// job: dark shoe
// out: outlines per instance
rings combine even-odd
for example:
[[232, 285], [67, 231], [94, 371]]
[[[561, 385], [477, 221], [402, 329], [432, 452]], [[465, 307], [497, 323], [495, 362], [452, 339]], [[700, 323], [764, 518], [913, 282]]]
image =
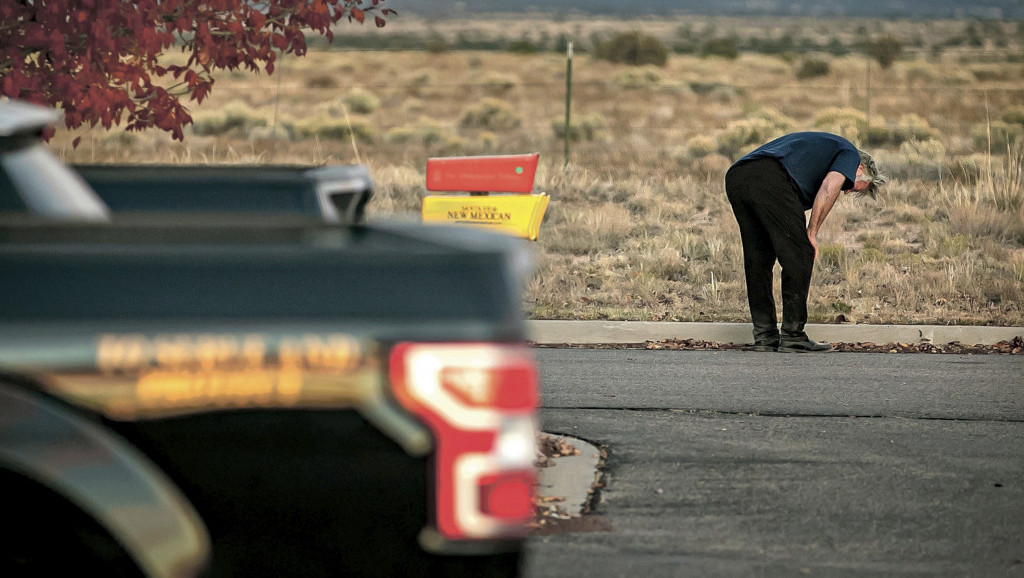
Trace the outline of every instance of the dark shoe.
[[805, 335], [799, 338], [789, 338], [783, 337], [778, 348], [779, 352], [797, 353], [810, 352], [828, 352], [833, 350], [832, 344], [826, 343], [821, 343], [813, 341]]
[[752, 348], [753, 351], [766, 352], [774, 352], [778, 350], [779, 346], [779, 339], [775, 338], [777, 339], [771, 340], [756, 340]]

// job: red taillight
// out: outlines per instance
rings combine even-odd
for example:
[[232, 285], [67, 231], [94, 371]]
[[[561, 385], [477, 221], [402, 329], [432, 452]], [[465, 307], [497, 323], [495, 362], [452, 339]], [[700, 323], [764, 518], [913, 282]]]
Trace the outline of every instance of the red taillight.
[[394, 347], [390, 360], [392, 386], [397, 400], [430, 427], [435, 437], [435, 521], [439, 534], [449, 540], [498, 538], [524, 534], [532, 512], [532, 496], [536, 478], [534, 466], [536, 431], [535, 415], [538, 395], [536, 367], [531, 353], [523, 346], [491, 344], [459, 344], [405, 343]]
[[537, 404], [536, 372], [531, 365], [520, 365], [496, 371], [490, 369], [475, 367], [445, 367], [440, 371], [441, 387], [455, 396], [468, 405], [476, 407], [487, 407], [503, 410], [532, 410]]
[[493, 475], [483, 478], [479, 481], [481, 510], [487, 514], [499, 518], [523, 521], [532, 519], [533, 511], [533, 497], [536, 478], [535, 473], [531, 472], [513, 472], [500, 475]]

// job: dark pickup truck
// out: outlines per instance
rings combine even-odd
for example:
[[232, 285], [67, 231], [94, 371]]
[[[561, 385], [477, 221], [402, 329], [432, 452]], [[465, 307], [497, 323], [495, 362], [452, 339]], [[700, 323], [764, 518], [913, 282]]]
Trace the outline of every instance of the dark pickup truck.
[[[0, 477], [6, 539], [0, 542], [0, 576], [90, 575], [145, 576], [515, 576], [532, 513], [538, 375], [525, 338], [519, 302], [524, 248], [512, 238], [470, 230], [412, 225], [335, 225], [277, 216], [272, 224], [218, 215], [182, 220], [112, 218], [77, 176], [50, 159], [44, 180], [64, 186], [55, 201], [46, 186], [19, 193], [30, 213], [0, 219]], [[30, 176], [23, 163], [47, 156], [36, 137], [53, 116], [15, 103], [0, 104], [0, 164], [20, 181]]]
[[373, 184], [368, 172], [363, 166], [324, 166], [320, 167], [195, 165], [72, 165], [73, 170], [81, 175], [111, 211], [118, 213], [141, 212], [181, 213], [185, 212], [232, 213], [256, 215], [304, 215], [330, 222], [357, 223], [363, 220], [366, 206], [373, 194]]
[[[72, 189], [80, 188], [82, 179], [101, 202], [106, 212], [155, 214], [211, 213], [257, 216], [293, 216], [340, 223], [358, 223], [363, 220], [366, 206], [373, 194], [373, 182], [363, 166], [333, 166], [311, 167], [282, 166], [172, 165], [74, 165], [71, 172], [61, 168], [65, 178], [76, 182]], [[68, 190], [67, 183], [51, 183], [39, 177], [54, 173], [49, 169], [43, 173], [33, 168], [39, 165], [51, 166], [57, 161], [36, 156], [29, 163], [20, 162], [22, 175], [12, 161], [10, 170], [0, 171], [0, 213], [23, 213], [34, 209], [26, 204], [40, 192], [36, 188]], [[54, 201], [66, 205], [65, 195]]]

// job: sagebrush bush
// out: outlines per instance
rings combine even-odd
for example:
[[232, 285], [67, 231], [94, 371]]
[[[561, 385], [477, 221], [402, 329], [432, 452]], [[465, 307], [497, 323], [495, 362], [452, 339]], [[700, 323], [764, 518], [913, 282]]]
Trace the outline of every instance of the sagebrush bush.
[[233, 99], [220, 108], [207, 112], [205, 111], [194, 115], [192, 129], [196, 135], [222, 135], [234, 130], [246, 133], [253, 128], [267, 126], [268, 122], [265, 114], [253, 108], [243, 101]]
[[413, 125], [408, 126], [394, 127], [385, 134], [385, 141], [394, 144], [415, 144], [426, 149], [434, 151], [457, 151], [465, 145], [464, 141], [454, 133], [447, 125], [436, 119], [422, 114]]
[[1006, 109], [1001, 118], [1002, 121], [1008, 124], [1013, 124], [1024, 125], [1024, 105], [1015, 105]]
[[766, 118], [749, 118], [732, 123], [727, 129], [718, 135], [718, 152], [734, 161], [756, 145], [762, 144], [781, 136], [787, 132], [787, 126], [781, 125]]
[[889, 175], [905, 179], [915, 178], [930, 181], [937, 181], [942, 179], [946, 164], [946, 150], [941, 141], [934, 139], [930, 139], [922, 141], [912, 140], [903, 142], [899, 148], [899, 154], [895, 163], [891, 158], [885, 167]]
[[705, 42], [701, 49], [701, 55], [705, 57], [720, 57], [734, 60], [740, 55], [736, 38], [730, 37], [722, 37], [720, 38], [713, 38]]
[[831, 67], [827, 61], [815, 58], [809, 58], [803, 61], [796, 74], [797, 78], [802, 80], [827, 76], [831, 73]]
[[846, 249], [844, 245], [837, 243], [824, 243], [819, 246], [818, 262], [819, 266], [827, 268], [840, 269], [846, 264]]
[[347, 141], [354, 137], [358, 141], [371, 144], [374, 140], [374, 127], [365, 120], [355, 118], [349, 119], [332, 117], [328, 114], [317, 114], [302, 119], [295, 122], [295, 129], [298, 134], [304, 137]]
[[906, 82], [911, 85], [922, 84], [929, 84], [935, 81], [936, 77], [932, 65], [925, 62], [915, 61], [907, 65], [904, 73]]
[[641, 68], [629, 69], [618, 74], [611, 80], [615, 84], [630, 89], [648, 88], [656, 85], [661, 82], [661, 76], [652, 66], [648, 65]]
[[521, 86], [522, 83], [520, 77], [516, 74], [497, 71], [489, 71], [476, 81], [483, 89], [488, 94], [495, 96], [501, 96]]
[[947, 161], [946, 169], [952, 181], [963, 184], [967, 186], [974, 186], [987, 171], [987, 167], [991, 164], [991, 158], [988, 154], [975, 153], [968, 155], [963, 155]]
[[418, 140], [418, 133], [413, 127], [403, 126], [390, 128], [384, 135], [384, 140], [390, 144], [403, 145], [415, 142]]
[[890, 34], [882, 36], [868, 40], [866, 44], [867, 52], [884, 69], [888, 69], [902, 55], [903, 49], [903, 42]]
[[773, 128], [773, 132], [787, 133], [795, 129], [798, 125], [797, 121], [773, 108], [764, 108], [750, 114], [749, 117], [753, 119], [759, 119], [765, 121]]
[[358, 87], [352, 89], [343, 97], [342, 102], [347, 106], [349, 111], [356, 114], [369, 114], [375, 112], [380, 106], [380, 99], [374, 94], [368, 90]]
[[1024, 141], [1024, 125], [1012, 124], [997, 120], [990, 123], [983, 123], [975, 124], [971, 130], [971, 136], [976, 150], [993, 152], [997, 154], [1007, 150], [1012, 144]]
[[697, 135], [686, 142], [686, 153], [690, 159], [699, 159], [718, 152], [719, 143], [714, 137], [706, 135]]
[[900, 116], [892, 133], [894, 139], [893, 144], [901, 144], [907, 141], [922, 141], [934, 139], [938, 136], [937, 131], [934, 130], [925, 119], [913, 113], [908, 113]]
[[613, 62], [638, 66], [646, 65], [665, 66], [668, 56], [668, 51], [660, 39], [636, 30], [617, 33], [608, 39], [599, 41], [595, 46], [594, 53], [595, 57]]
[[509, 131], [518, 128], [522, 122], [520, 117], [509, 103], [495, 98], [487, 98], [469, 107], [462, 114], [459, 121], [460, 128], [479, 129], [484, 129], [497, 132]]
[[867, 130], [867, 118], [864, 112], [854, 108], [834, 107], [828, 107], [821, 110], [814, 119], [814, 128], [845, 137], [855, 144], [859, 144]]
[[317, 74], [306, 79], [304, 84], [307, 88], [320, 89], [332, 89], [338, 87], [338, 79], [336, 75], [330, 74]]
[[[577, 142], [601, 140], [605, 138], [608, 127], [608, 122], [600, 112], [593, 112], [577, 117], [570, 117], [569, 137], [571, 141]], [[565, 127], [564, 116], [551, 120], [551, 126], [554, 136], [559, 139], [565, 139]]]
[[986, 66], [984, 67], [977, 67], [970, 70], [971, 74], [980, 82], [991, 81], [997, 81], [1006, 80], [1006, 73], [1002, 68], [996, 67]]
[[897, 146], [909, 141], [924, 141], [937, 139], [939, 135], [938, 131], [930, 126], [927, 120], [913, 113], [909, 113], [900, 116], [896, 123], [891, 126], [885, 123], [884, 119], [873, 119], [873, 124], [860, 134], [873, 145], [890, 145]]

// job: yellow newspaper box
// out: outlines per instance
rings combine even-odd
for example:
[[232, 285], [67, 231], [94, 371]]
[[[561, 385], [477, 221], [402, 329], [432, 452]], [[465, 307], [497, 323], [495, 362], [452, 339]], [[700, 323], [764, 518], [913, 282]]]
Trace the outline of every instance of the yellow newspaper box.
[[422, 204], [422, 218], [424, 222], [462, 224], [488, 228], [536, 241], [550, 197], [545, 193], [532, 193], [539, 153], [520, 155], [433, 158], [427, 161], [427, 191], [467, 191], [460, 194], [425, 195]]

